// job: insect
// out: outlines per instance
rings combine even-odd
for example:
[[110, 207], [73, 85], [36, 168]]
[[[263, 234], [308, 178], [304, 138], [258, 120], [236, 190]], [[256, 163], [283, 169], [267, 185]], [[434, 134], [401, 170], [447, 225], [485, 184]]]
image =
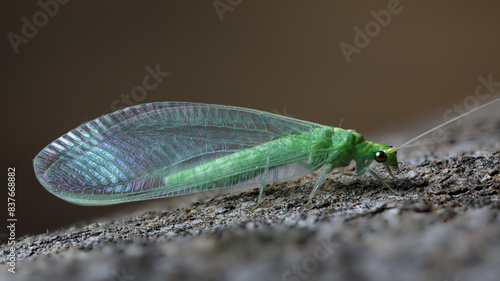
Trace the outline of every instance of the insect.
[[362, 175], [369, 172], [390, 190], [396, 193], [382, 178], [369, 167], [373, 161], [383, 164], [390, 175], [394, 176], [391, 170], [398, 170], [397, 152], [399, 148], [376, 143], [366, 140], [357, 131], [328, 126], [256, 110], [229, 106], [179, 102], [160, 102], [134, 106], [108, 114], [80, 126], [57, 139], [42, 150], [34, 160], [34, 170], [39, 181], [49, 192], [71, 203], [82, 205], [106, 205], [157, 198], [169, 197], [234, 186], [260, 184], [258, 203], [262, 201], [265, 184], [285, 179], [325, 167], [309, 196], [311, 200], [327, 174], [337, 167], [344, 167], [355, 161], [357, 174]]

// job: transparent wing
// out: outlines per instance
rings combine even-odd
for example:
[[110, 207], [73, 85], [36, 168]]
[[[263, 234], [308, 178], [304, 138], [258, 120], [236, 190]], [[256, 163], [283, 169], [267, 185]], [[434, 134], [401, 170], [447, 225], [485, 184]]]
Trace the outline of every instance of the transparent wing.
[[[42, 150], [35, 158], [34, 167], [37, 178], [45, 188], [58, 197], [73, 203], [85, 205], [103, 205], [161, 197], [165, 197], [233, 186], [260, 183], [266, 166], [269, 170], [265, 181], [270, 182], [294, 176], [303, 173], [312, 168], [306, 159], [310, 148], [298, 145], [290, 146], [276, 144], [260, 157], [252, 157], [252, 162], [246, 161], [250, 157], [243, 154], [238, 160], [232, 159], [233, 163], [220, 164], [215, 171], [200, 171], [199, 168], [222, 157], [236, 153], [289, 136], [307, 133], [324, 126], [318, 124], [260, 111], [229, 106], [174, 102], [163, 102], [138, 105], [103, 116], [80, 126], [59, 138]], [[165, 180], [168, 175], [176, 175], [176, 181], [169, 184]]]

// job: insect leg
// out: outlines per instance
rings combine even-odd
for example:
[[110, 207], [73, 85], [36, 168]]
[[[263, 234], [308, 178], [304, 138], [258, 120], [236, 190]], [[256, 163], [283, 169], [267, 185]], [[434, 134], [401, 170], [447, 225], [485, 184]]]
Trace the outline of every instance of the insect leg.
[[312, 191], [310, 194], [309, 199], [307, 204], [309, 204], [314, 196], [315, 193], [319, 188], [324, 181], [326, 174], [327, 174], [333, 170], [333, 165], [330, 163], [328, 163], [321, 174]]
[[372, 170], [367, 167], [366, 166], [366, 171], [370, 172], [374, 177], [382, 183], [390, 190], [395, 194], [397, 195], [401, 195], [401, 194], [392, 189], [389, 184], [388, 184], [377, 174]]
[[263, 192], [265, 187], [268, 174], [269, 170], [269, 154], [268, 152], [267, 160], [264, 171], [262, 178], [262, 181], [261, 186], [259, 191], [258, 204], [260, 204], [262, 200]]

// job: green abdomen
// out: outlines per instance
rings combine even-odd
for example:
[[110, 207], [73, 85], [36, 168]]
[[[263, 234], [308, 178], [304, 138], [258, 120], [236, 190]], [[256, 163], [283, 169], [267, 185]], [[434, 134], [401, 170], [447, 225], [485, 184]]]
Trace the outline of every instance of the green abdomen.
[[[304, 133], [300, 135], [294, 135], [282, 138], [253, 147], [217, 157], [209, 161], [203, 160], [201, 164], [185, 170], [167, 174], [164, 178], [165, 189], [174, 192], [178, 191], [182, 194], [233, 186], [253, 184], [259, 184], [263, 182], [272, 182], [288, 178], [319, 168], [326, 157], [327, 150], [322, 148], [328, 145], [328, 133], [322, 128], [313, 133]], [[269, 169], [265, 181], [263, 177], [265, 168]]]

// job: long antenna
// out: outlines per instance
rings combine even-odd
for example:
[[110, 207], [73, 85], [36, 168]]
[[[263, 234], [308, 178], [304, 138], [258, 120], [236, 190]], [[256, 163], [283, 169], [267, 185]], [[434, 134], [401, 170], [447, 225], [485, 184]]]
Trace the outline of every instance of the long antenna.
[[428, 134], [435, 131], [440, 128], [444, 126], [468, 115], [474, 112], [490, 105], [496, 102], [500, 101], [500, 98], [496, 99], [476, 108], [473, 109], [463, 114], [445, 122], [421, 134], [417, 136], [403, 144], [397, 147], [399, 148], [403, 147]]

